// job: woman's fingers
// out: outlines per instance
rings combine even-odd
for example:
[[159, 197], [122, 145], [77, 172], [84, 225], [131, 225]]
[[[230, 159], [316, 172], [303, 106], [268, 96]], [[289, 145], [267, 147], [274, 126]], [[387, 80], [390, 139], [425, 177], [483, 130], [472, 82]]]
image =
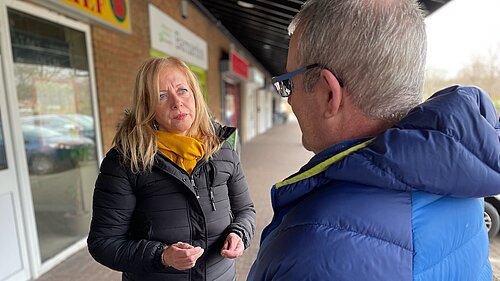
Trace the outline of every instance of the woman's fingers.
[[243, 242], [239, 236], [233, 233], [230, 233], [227, 237], [221, 251], [221, 256], [225, 257], [226, 258], [237, 258], [241, 256], [243, 254], [244, 248]]
[[168, 260], [171, 264], [169, 265], [179, 270], [184, 270], [189, 269], [195, 266], [197, 259], [204, 253], [204, 249], [200, 247], [195, 247], [189, 244], [181, 242], [173, 244], [166, 250], [171, 250], [169, 255], [167, 256]]

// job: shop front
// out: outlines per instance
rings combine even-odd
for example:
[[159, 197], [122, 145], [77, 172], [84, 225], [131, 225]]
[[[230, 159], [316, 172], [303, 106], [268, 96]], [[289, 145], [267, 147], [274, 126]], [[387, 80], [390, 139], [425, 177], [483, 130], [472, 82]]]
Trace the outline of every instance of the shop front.
[[2, 228], [0, 235], [0, 257], [3, 261], [0, 267], [0, 280], [29, 280], [37, 277], [84, 245], [90, 221], [93, 184], [98, 171], [98, 159], [102, 158], [98, 118], [90, 29], [88, 24], [70, 19], [46, 7], [21, 1], [0, 1], [0, 94], [0, 209], [0, 224]]
[[[201, 11], [190, 5], [186, 8], [181, 7], [180, 1], [138, 0], [75, 1], [71, 0], [0, 0], [0, 224], [3, 228], [0, 232], [0, 281], [21, 281], [35, 279], [86, 246], [86, 242], [91, 216], [92, 194], [100, 163], [106, 151], [111, 148], [116, 127], [129, 104], [137, 69], [144, 60], [152, 56], [176, 56], [184, 60], [198, 77], [211, 111], [225, 123], [239, 128], [246, 135], [246, 123], [253, 123], [251, 135], [258, 131], [256, 112], [258, 91], [251, 102], [245, 94], [248, 72], [251, 62], [235, 51], [230, 38]], [[221, 69], [221, 54], [236, 65], [226, 64], [226, 70]], [[244, 119], [246, 112], [252, 112], [254, 122]]]
[[235, 127], [239, 129], [239, 134], [243, 143], [245, 140], [246, 131], [241, 129], [246, 126], [245, 113], [244, 111], [246, 103], [244, 92], [243, 92], [245, 83], [248, 77], [248, 62], [240, 55], [235, 51], [231, 51], [228, 56], [223, 58], [220, 62], [221, 78], [221, 89], [222, 121], [225, 125]]

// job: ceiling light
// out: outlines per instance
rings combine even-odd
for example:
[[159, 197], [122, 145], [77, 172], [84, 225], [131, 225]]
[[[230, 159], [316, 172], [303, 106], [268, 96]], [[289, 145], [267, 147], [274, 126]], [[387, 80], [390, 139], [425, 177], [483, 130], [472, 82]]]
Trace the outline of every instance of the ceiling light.
[[237, 1], [237, 4], [242, 7], [250, 9], [254, 8], [254, 4], [249, 3], [244, 1]]

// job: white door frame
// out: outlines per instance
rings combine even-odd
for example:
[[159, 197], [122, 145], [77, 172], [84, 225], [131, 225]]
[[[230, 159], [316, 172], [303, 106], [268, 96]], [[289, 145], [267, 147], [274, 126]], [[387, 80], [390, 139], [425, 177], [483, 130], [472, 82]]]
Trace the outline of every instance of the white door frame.
[[[2, 224], [1, 243], [13, 243], [7, 246], [9, 256], [0, 257], [9, 261], [3, 264], [4, 268], [0, 270], [0, 277], [2, 281], [27, 280], [30, 276], [30, 271], [26, 241], [26, 236], [24, 227], [22, 210], [17, 178], [13, 144], [14, 144], [10, 128], [9, 116], [6, 104], [6, 89], [3, 77], [2, 67], [0, 64], [0, 112], [1, 118], [3, 139], [5, 151], [7, 159], [7, 169], [0, 170], [0, 195]], [[5, 268], [5, 266], [20, 266], [17, 268]], [[0, 52], [0, 61], [2, 60], [2, 56]], [[6, 221], [8, 225], [4, 225]], [[7, 242], [3, 240], [7, 238]]]
[[4, 72], [4, 86], [6, 94], [0, 98], [0, 104], [2, 111], [2, 117], [8, 113], [8, 118], [2, 119], [4, 126], [10, 127], [10, 134], [7, 138], [13, 142], [13, 154], [9, 157], [16, 160], [14, 165], [17, 182], [22, 219], [20, 223], [24, 226], [25, 234], [22, 238], [27, 250], [23, 255], [30, 268], [31, 278], [37, 278], [79, 250], [86, 246], [86, 237], [42, 264], [40, 256], [37, 231], [30, 186], [28, 166], [24, 149], [22, 131], [17, 122], [20, 118], [15, 81], [13, 57], [9, 30], [7, 8], [14, 9], [85, 33], [90, 79], [90, 84], [96, 132], [97, 151], [98, 159], [102, 159], [102, 145], [99, 122], [96, 87], [91, 38], [90, 26], [43, 7], [23, 1], [13, 0], [0, 0], [0, 50], [3, 55], [0, 62]]

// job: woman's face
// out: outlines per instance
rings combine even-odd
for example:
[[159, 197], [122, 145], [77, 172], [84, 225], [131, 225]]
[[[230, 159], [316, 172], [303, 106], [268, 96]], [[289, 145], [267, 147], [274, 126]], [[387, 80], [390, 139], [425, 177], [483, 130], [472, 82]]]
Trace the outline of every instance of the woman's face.
[[196, 114], [194, 94], [189, 87], [186, 76], [180, 70], [173, 66], [169, 66], [161, 71], [159, 77], [159, 103], [156, 108], [155, 113], [155, 119], [159, 126], [159, 130], [165, 131], [181, 135], [186, 135], [191, 126], [194, 121]]

